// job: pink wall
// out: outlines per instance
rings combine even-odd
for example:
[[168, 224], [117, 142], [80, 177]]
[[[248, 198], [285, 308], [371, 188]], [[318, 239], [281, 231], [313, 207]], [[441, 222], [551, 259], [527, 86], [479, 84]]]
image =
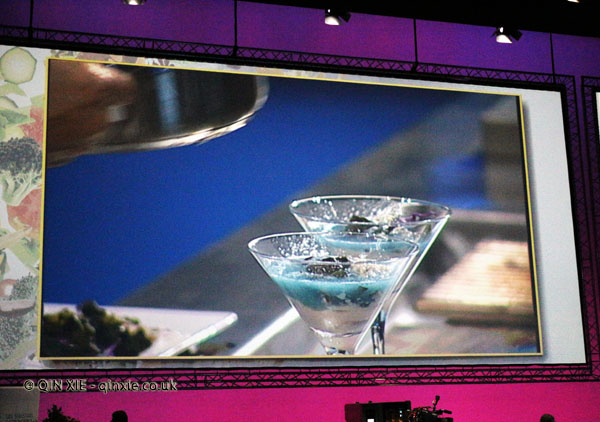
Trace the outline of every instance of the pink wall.
[[196, 421], [211, 422], [247, 421], [266, 422], [344, 422], [344, 404], [371, 401], [378, 402], [411, 400], [413, 407], [430, 405], [436, 395], [441, 395], [438, 408], [452, 410], [455, 421], [484, 421], [488, 422], [525, 421], [537, 422], [542, 413], [552, 413], [558, 421], [594, 421], [598, 413], [599, 394], [595, 383], [566, 383], [562, 384], [529, 384], [412, 386], [305, 388], [235, 390], [209, 390], [156, 393], [97, 393], [43, 394], [40, 403], [39, 421], [47, 415], [47, 411], [54, 403], [61, 407], [64, 413], [83, 422], [108, 422], [114, 410], [124, 410], [128, 413], [130, 422], [158, 420], [168, 420], [173, 422]]

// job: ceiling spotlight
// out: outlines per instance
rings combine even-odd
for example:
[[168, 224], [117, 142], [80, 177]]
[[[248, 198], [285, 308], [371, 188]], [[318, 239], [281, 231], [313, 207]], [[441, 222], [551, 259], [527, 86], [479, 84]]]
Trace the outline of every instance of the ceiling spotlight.
[[147, 1], [145, 0], [122, 0], [124, 4], [129, 5], [142, 5]]
[[332, 9], [326, 9], [325, 14], [324, 23], [328, 25], [337, 26], [341, 25], [345, 22], [348, 22], [351, 16], [349, 12]]
[[498, 27], [493, 34], [496, 38], [496, 42], [501, 43], [512, 43], [513, 41], [517, 41], [521, 38], [522, 34], [519, 30], [515, 29], [511, 29], [504, 27]]

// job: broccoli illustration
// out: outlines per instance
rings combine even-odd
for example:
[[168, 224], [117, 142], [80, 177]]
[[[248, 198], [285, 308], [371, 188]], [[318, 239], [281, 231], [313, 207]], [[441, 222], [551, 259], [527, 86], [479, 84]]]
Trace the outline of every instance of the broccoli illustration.
[[[31, 312], [24, 315], [13, 315], [0, 312], [0, 333], [3, 333], [0, 337], [0, 362], [8, 358], [15, 349], [32, 335], [31, 327], [35, 320], [35, 315]], [[7, 300], [12, 301], [16, 301], [20, 299], [25, 299], [34, 297], [38, 279], [35, 275], [29, 274], [17, 280], [11, 293]]]
[[38, 277], [31, 274], [26, 275], [17, 280], [11, 293], [10, 298], [15, 300], [22, 299], [27, 299], [33, 297], [35, 293], [37, 287], [38, 281]]
[[39, 145], [31, 138], [13, 138], [0, 144], [0, 184], [2, 187], [2, 197], [7, 204], [15, 206], [20, 204], [23, 198], [27, 196], [31, 191], [39, 187], [42, 177], [41, 171], [42, 167], [42, 151]]

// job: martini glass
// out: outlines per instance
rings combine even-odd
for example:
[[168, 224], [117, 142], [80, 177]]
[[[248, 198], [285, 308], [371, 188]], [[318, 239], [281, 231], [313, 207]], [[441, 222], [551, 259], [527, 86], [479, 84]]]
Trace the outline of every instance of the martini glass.
[[265, 271], [281, 289], [289, 302], [298, 312], [302, 319], [316, 335], [328, 355], [354, 355], [355, 348], [368, 330], [397, 281], [410, 266], [417, 255], [418, 246], [398, 236], [383, 236], [378, 234], [337, 232], [329, 233], [313, 233], [301, 232], [270, 235], [251, 240], [248, 245], [250, 251]]
[[304, 230], [312, 232], [327, 231], [347, 231], [363, 233], [375, 233], [400, 236], [409, 241], [415, 242], [419, 247], [418, 255], [408, 270], [404, 272], [385, 301], [371, 328], [371, 337], [373, 345], [373, 353], [377, 355], [385, 353], [384, 335], [386, 318], [392, 307], [450, 217], [451, 211], [448, 207], [431, 202], [409, 198], [382, 196], [324, 196], [301, 199], [292, 202], [289, 207], [291, 211]]

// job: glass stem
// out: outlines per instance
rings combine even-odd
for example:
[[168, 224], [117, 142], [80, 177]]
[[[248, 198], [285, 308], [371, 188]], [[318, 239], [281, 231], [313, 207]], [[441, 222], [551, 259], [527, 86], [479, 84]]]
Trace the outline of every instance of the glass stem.
[[337, 348], [324, 346], [326, 353], [328, 356], [343, 355], [351, 355], [352, 353], [350, 351], [338, 349]]
[[377, 316], [371, 327], [371, 335], [373, 347], [373, 355], [381, 355], [385, 354], [384, 333], [385, 329], [386, 313], [382, 309]]

